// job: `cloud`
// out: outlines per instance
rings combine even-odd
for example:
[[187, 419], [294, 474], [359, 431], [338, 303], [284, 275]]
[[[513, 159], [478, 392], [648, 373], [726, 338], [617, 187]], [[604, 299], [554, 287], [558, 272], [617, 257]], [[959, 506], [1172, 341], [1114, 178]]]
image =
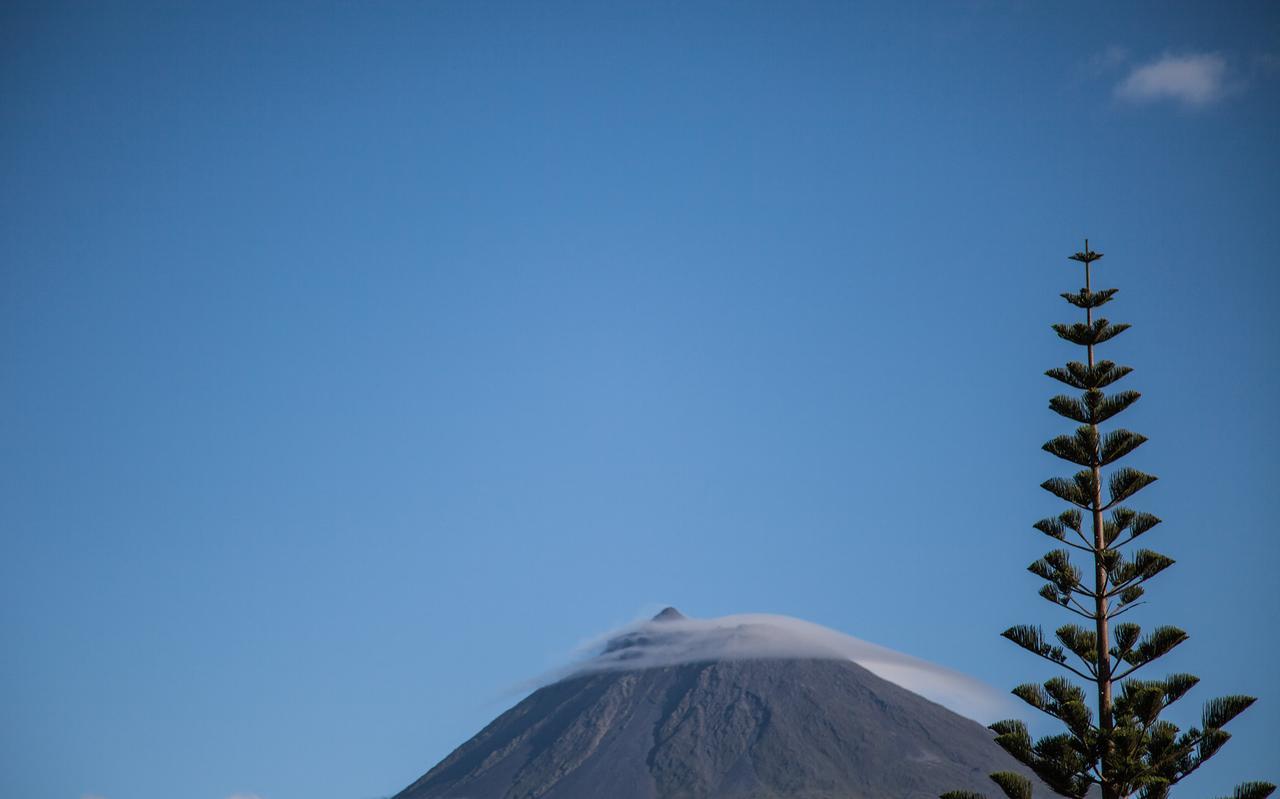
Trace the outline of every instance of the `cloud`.
[[236, 793], [227, 798], [230, 799], [261, 799], [261, 797], [256, 794], [242, 794]]
[[815, 658], [850, 660], [889, 681], [976, 720], [987, 722], [1006, 717], [1016, 708], [1006, 693], [961, 673], [800, 619], [773, 614], [742, 614], [709, 619], [681, 619], [639, 622], [599, 637], [584, 647], [577, 662], [548, 677], [556, 680], [594, 671], [649, 668], [712, 660]]
[[96, 794], [83, 794], [80, 799], [106, 799], [100, 795]]
[[1136, 67], [1115, 88], [1116, 97], [1126, 101], [1144, 103], [1166, 100], [1177, 102], [1187, 108], [1199, 108], [1215, 102], [1226, 94], [1227, 63], [1222, 56], [1211, 53], [1180, 55], [1165, 55], [1154, 61]]

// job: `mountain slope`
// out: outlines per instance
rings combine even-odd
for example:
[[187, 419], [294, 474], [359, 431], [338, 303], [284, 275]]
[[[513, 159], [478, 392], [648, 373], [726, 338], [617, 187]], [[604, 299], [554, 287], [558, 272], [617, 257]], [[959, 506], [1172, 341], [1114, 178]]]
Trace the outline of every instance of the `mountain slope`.
[[[399, 795], [395, 799], [825, 799], [924, 799], [952, 789], [990, 790], [987, 774], [997, 769], [1025, 771], [993, 743], [991, 733], [982, 726], [894, 684], [843, 658], [778, 658], [705, 661], [634, 669], [612, 669], [581, 674], [542, 688], [499, 717]], [[613, 649], [646, 643], [633, 637], [610, 642]]]

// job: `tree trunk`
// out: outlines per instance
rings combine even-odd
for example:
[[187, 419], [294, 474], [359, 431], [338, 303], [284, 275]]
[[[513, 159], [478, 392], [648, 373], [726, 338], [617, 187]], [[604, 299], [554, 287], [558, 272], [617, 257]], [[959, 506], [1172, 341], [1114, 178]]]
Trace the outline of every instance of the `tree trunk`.
[[[1108, 765], [1110, 761], [1112, 722], [1112, 683], [1110, 670], [1109, 617], [1109, 602], [1106, 596], [1108, 588], [1108, 577], [1103, 555], [1107, 547], [1102, 508], [1100, 442], [1094, 456], [1092, 470], [1094, 493], [1092, 504], [1095, 570], [1095, 606], [1097, 647], [1096, 658], [1098, 701], [1098, 722], [1103, 740], [1102, 765], [1101, 770], [1103, 799], [1121, 799], [1110, 779]], [[1091, 292], [1089, 263], [1085, 262], [1085, 292]], [[1092, 369], [1095, 364], [1094, 347], [1091, 343], [1088, 347], [1088, 366]], [[1100, 433], [1096, 424], [1091, 424], [1095, 441], [1101, 442]], [[1092, 326], [1092, 308], [1086, 308], [1086, 322]]]

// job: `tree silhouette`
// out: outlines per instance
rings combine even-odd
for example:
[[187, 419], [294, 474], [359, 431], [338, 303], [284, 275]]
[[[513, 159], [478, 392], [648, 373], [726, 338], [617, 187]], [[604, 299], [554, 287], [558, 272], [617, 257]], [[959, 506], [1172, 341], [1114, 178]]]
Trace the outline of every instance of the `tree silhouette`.
[[[1144, 444], [1146, 437], [1119, 427], [1104, 431], [1101, 426], [1133, 404], [1141, 396], [1134, 390], [1104, 391], [1133, 371], [1108, 360], [1097, 360], [1095, 349], [1129, 328], [1094, 314], [1115, 297], [1117, 289], [1091, 289], [1091, 266], [1104, 256], [1091, 250], [1086, 239], [1084, 250], [1069, 257], [1084, 266], [1084, 288], [1060, 296], [1084, 313], [1084, 322], [1052, 325], [1059, 338], [1085, 349], [1086, 359], [1048, 370], [1046, 375], [1078, 392], [1053, 396], [1048, 407], [1078, 425], [1073, 433], [1058, 436], [1042, 445], [1046, 451], [1081, 468], [1074, 475], [1047, 479], [1041, 486], [1068, 504], [1067, 510], [1035, 523], [1034, 528], [1059, 544], [1027, 568], [1046, 581], [1039, 596], [1086, 621], [1059, 626], [1050, 641], [1039, 626], [1018, 625], [1001, 634], [1019, 646], [1060, 666], [1089, 687], [1083, 688], [1066, 676], [1018, 686], [1012, 692], [1031, 706], [1061, 721], [1067, 732], [1032, 740], [1023, 721], [1007, 720], [992, 725], [998, 744], [1031, 770], [1057, 794], [1081, 799], [1098, 785], [1103, 799], [1165, 799], [1174, 785], [1208, 761], [1231, 736], [1222, 728], [1256, 700], [1238, 694], [1210, 700], [1204, 707], [1200, 725], [1184, 730], [1160, 717], [1163, 711], [1185, 696], [1199, 680], [1190, 674], [1169, 674], [1160, 679], [1134, 675], [1188, 639], [1187, 633], [1173, 626], [1158, 626], [1145, 634], [1137, 623], [1116, 620], [1144, 602], [1146, 583], [1172, 565], [1173, 559], [1133, 543], [1161, 522], [1157, 517], [1122, 504], [1158, 478], [1117, 462]], [[1032, 783], [1012, 771], [991, 774], [991, 778], [1009, 799], [1031, 799]], [[1265, 799], [1276, 787], [1268, 782], [1247, 782], [1237, 786], [1231, 799]], [[981, 794], [963, 791], [944, 793], [940, 799], [985, 799]], [[1083, 566], [1072, 563], [1074, 549]]]

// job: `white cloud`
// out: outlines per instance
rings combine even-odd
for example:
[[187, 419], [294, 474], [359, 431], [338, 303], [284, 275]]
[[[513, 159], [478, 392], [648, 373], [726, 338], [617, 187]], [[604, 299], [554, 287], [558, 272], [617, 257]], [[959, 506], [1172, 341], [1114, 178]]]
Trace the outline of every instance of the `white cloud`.
[[261, 799], [261, 797], [255, 794], [234, 794], [231, 796], [227, 799]]
[[796, 618], [769, 614], [744, 614], [714, 618], [639, 622], [601, 636], [581, 648], [578, 662], [549, 676], [552, 680], [592, 671], [646, 668], [709, 660], [764, 659], [809, 657], [851, 660], [887, 680], [974, 719], [986, 722], [1008, 717], [1011, 710], [1018, 709], [1006, 693], [959, 672]]
[[1134, 102], [1150, 102], [1170, 100], [1191, 108], [1203, 107], [1219, 99], [1226, 93], [1227, 64], [1222, 56], [1211, 53], [1175, 55], [1167, 54], [1152, 62], [1138, 66], [1116, 86], [1115, 93], [1119, 99]]

